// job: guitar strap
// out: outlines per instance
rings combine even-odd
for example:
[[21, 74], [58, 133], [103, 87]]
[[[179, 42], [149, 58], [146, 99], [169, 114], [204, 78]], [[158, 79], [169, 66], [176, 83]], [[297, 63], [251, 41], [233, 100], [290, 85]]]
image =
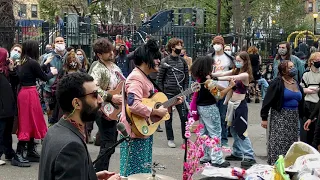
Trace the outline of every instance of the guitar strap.
[[163, 92], [161, 88], [149, 77], [151, 76], [146, 75], [139, 67], [135, 67], [137, 68], [149, 79], [154, 86], [159, 92]]

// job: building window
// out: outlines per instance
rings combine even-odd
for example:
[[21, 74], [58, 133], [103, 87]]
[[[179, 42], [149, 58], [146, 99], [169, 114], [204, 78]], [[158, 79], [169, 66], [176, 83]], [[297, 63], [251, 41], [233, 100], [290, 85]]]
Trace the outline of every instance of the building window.
[[318, 12], [320, 12], [320, 5], [318, 5]]
[[119, 15], [119, 11], [114, 11], [113, 15], [114, 13], [113, 20], [115, 22], [119, 22], [119, 17], [120, 19]]
[[313, 12], [313, 3], [311, 2], [309, 2], [308, 7], [308, 12]]
[[38, 14], [37, 5], [31, 5], [31, 17], [33, 18], [37, 18], [38, 16]]
[[18, 13], [19, 17], [26, 17], [27, 13], [27, 5], [25, 4], [20, 4], [20, 9]]

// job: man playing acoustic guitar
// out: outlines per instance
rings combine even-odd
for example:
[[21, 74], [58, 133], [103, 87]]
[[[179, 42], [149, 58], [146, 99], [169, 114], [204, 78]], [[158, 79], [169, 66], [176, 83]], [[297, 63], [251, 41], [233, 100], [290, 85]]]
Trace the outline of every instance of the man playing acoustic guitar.
[[[122, 95], [118, 94], [112, 95], [107, 91], [115, 89], [120, 82], [122, 78], [117, 74], [122, 73], [120, 69], [114, 62], [114, 55], [113, 50], [114, 48], [110, 41], [105, 38], [99, 38], [94, 42], [93, 46], [93, 50], [99, 61], [92, 67], [92, 71], [90, 74], [94, 79], [99, 86], [99, 93], [105, 102], [109, 102], [115, 105], [121, 105], [122, 101]], [[96, 120], [99, 129], [100, 135], [100, 151], [98, 157], [104, 154], [107, 149], [116, 143], [118, 134], [116, 126], [117, 122], [116, 119], [111, 119], [104, 116]], [[114, 152], [115, 151], [103, 156], [95, 165], [96, 171], [108, 170], [110, 160], [111, 156]]]
[[[152, 108], [147, 106], [142, 103], [142, 98], [150, 98], [155, 92], [153, 83], [149, 80], [148, 75], [153, 72], [158, 72], [159, 68], [161, 55], [159, 51], [159, 48], [155, 40], [149, 39], [147, 43], [136, 50], [134, 54], [134, 62], [136, 67], [128, 77], [125, 84], [124, 101], [131, 113], [148, 119], [151, 116], [157, 116], [161, 118], [167, 114], [168, 110], [162, 106], [158, 108]], [[121, 144], [120, 149], [120, 174], [126, 177], [133, 174], [144, 173], [150, 173], [151, 169], [145, 166], [152, 163], [152, 153], [153, 135], [142, 138], [137, 137], [137, 135], [133, 133], [131, 123], [132, 119], [128, 119], [124, 104], [122, 107], [122, 112], [120, 120], [126, 125], [126, 129], [132, 139], [128, 142], [126, 141]], [[183, 98], [179, 97], [174, 104], [181, 104]]]

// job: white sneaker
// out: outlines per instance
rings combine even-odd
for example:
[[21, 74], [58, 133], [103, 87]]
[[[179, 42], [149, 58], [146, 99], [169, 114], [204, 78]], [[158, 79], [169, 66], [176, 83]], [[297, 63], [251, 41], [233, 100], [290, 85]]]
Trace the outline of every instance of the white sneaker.
[[0, 161], [0, 165], [5, 165], [7, 163], [5, 161], [1, 160]]
[[169, 140], [168, 142], [168, 146], [171, 148], [175, 148], [176, 146], [173, 140]]

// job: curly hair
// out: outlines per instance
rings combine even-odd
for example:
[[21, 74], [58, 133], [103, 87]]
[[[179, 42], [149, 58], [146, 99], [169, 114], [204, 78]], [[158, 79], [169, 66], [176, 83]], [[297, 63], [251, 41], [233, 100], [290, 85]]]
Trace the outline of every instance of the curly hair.
[[92, 82], [94, 81], [93, 77], [85, 73], [79, 73], [75, 73], [67, 74], [59, 81], [57, 89], [56, 96], [58, 102], [61, 108], [64, 113], [70, 113], [72, 112], [74, 108], [72, 104], [72, 100], [75, 98], [78, 98], [84, 95], [85, 95], [86, 91], [83, 85], [86, 82]]
[[76, 70], [78, 70], [82, 67], [81, 66], [80, 62], [76, 59], [76, 55], [75, 52], [69, 52], [66, 57], [66, 60], [63, 66], [64, 71], [68, 72], [70, 69], [70, 65], [69, 67], [70, 63], [73, 63], [71, 62], [76, 61], [77, 65]]
[[210, 56], [200, 56], [195, 60], [191, 66], [190, 70], [193, 77], [198, 78], [204, 78], [208, 75], [212, 73], [213, 69], [213, 67], [214, 59]]
[[234, 65], [232, 73], [233, 75], [237, 75], [241, 73], [244, 73], [245, 72], [249, 74], [249, 82], [252, 82], [254, 80], [252, 72], [252, 68], [250, 59], [249, 55], [246, 51], [242, 51], [235, 56], [238, 57], [236, 56], [240, 57], [243, 60], [244, 64], [243, 62], [243, 67], [240, 69], [236, 68], [235, 65]]
[[97, 56], [97, 54], [99, 54], [108, 53], [112, 51], [113, 51], [114, 48], [112, 43], [106, 38], [100, 38], [96, 40], [95, 40], [93, 44], [93, 50]]
[[168, 43], [167, 45], [167, 49], [171, 54], [173, 47], [174, 49], [176, 45], [181, 44], [182, 47], [183, 45], [183, 40], [181, 39], [175, 38], [171, 38]]

